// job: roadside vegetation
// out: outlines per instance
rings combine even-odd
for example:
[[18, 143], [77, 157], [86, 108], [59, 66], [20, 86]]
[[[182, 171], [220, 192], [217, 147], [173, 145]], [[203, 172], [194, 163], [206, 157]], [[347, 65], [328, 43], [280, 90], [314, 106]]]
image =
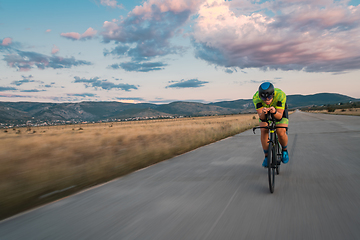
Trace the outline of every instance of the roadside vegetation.
[[332, 114], [343, 115], [351, 115], [360, 116], [360, 102], [351, 102], [347, 103], [341, 103], [328, 105], [318, 106], [314, 106], [300, 109], [303, 111], [315, 112]]
[[63, 197], [87, 188], [113, 179], [202, 146], [236, 134], [258, 125], [258, 121], [255, 114], [221, 116], [142, 121], [50, 126], [52, 127], [37, 127], [2, 129], [0, 133], [0, 220], [23, 211]]
[[347, 115], [360, 116], [360, 108], [353, 108], [349, 109], [341, 109], [327, 110], [314, 110], [309, 112], [315, 112], [328, 114], [341, 115]]

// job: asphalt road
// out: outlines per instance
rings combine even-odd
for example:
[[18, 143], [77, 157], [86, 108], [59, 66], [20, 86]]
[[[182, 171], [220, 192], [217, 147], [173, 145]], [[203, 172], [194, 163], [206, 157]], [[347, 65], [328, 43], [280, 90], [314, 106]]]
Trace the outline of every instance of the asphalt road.
[[267, 170], [261, 167], [263, 155], [260, 145], [260, 131], [255, 135], [249, 131], [179, 156], [105, 184], [9, 219], [0, 222], [0, 239], [151, 239], [155, 240], [214, 239], [360, 239], [360, 117], [348, 116], [339, 116], [296, 112], [290, 116], [289, 147], [290, 163], [281, 165], [281, 173], [276, 178], [275, 194], [271, 194], [268, 189]]

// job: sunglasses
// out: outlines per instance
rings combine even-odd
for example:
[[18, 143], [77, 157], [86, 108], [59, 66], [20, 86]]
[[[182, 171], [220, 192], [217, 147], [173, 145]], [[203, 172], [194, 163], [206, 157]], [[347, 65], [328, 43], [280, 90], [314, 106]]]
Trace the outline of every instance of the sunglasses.
[[270, 95], [266, 96], [260, 96], [260, 97], [263, 101], [267, 100], [271, 100], [273, 97], [273, 95]]

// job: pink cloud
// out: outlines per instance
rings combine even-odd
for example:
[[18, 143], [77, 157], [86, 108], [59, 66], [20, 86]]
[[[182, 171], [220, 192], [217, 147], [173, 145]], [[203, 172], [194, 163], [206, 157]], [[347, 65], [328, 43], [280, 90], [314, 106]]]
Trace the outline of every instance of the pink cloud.
[[90, 27], [91, 28], [89, 28], [81, 35], [80, 39], [89, 38], [89, 39], [95, 36], [97, 32], [97, 31]]
[[116, 22], [118, 21], [114, 20], [112, 22], [106, 21], [104, 22], [103, 27], [104, 28], [109, 32], [113, 32], [113, 31], [118, 29], [119, 27]]
[[[340, 71], [348, 69], [360, 69], [360, 47], [358, 43], [360, 39], [360, 7], [335, 5], [321, 6], [301, 3], [301, 6], [291, 6], [292, 11], [285, 11], [273, 17], [268, 17], [260, 12], [249, 14], [235, 14], [230, 3], [219, 0], [209, 0], [200, 7], [193, 33], [194, 45], [196, 49], [196, 56], [210, 63], [226, 67], [253, 68], [315, 71]], [[292, 1], [297, 3], [300, 1]]]
[[164, 56], [170, 54], [181, 54], [185, 49], [181, 46], [176, 46], [170, 43], [170, 39], [181, 32], [180, 28], [184, 26], [190, 19], [191, 15], [195, 14], [204, 0], [150, 0], [143, 3], [143, 5], [135, 7], [123, 20], [109, 22], [109, 21], [104, 22], [103, 27], [106, 30], [101, 33], [105, 42], [115, 41], [118, 46], [111, 51], [104, 51], [104, 55], [111, 54], [131, 57], [134, 62], [146, 61], [158, 56]]
[[52, 31], [50, 30], [52, 29], [47, 29], [46, 31], [47, 33]]
[[54, 44], [52, 49], [51, 54], [55, 54], [59, 52], [59, 48], [55, 45]]
[[68, 38], [74, 40], [79, 40], [81, 37], [82, 36], [78, 33], [74, 32], [71, 32], [67, 33], [61, 33], [61, 37], [62, 36], [66, 38]]
[[[141, 28], [145, 34], [156, 34], [152, 28], [159, 23], [164, 22], [165, 25], [169, 26], [174, 23], [174, 25], [181, 25], [188, 20], [188, 17], [196, 12], [200, 5], [206, 0], [176, 0], [178, 1], [170, 0], [150, 0], [142, 4], [144, 5], [137, 6], [130, 12], [128, 17], [124, 20], [119, 22], [115, 20], [111, 22], [107, 21], [104, 22], [103, 27], [107, 30], [101, 33], [106, 39], [119, 40], [127, 37], [126, 35], [132, 35], [131, 38], [138, 39], [142, 38]], [[149, 33], [146, 33], [146, 31], [142, 25], [145, 21], [148, 24], [147, 29]], [[134, 31], [140, 36], [136, 36], [132, 33], [128, 34], [129, 31]], [[136, 17], [136, 21], [130, 20], [132, 17]], [[173, 29], [170, 31], [174, 32], [178, 29]], [[159, 13], [161, 13], [170, 13], [167, 15]]]
[[90, 39], [92, 38], [96, 35], [97, 31], [90, 27], [82, 34], [76, 33], [78, 32], [61, 33], [61, 37], [62, 36], [69, 39], [74, 40], [81, 40]]
[[1, 45], [6, 46], [10, 45], [12, 43], [12, 39], [10, 38], [4, 38]]

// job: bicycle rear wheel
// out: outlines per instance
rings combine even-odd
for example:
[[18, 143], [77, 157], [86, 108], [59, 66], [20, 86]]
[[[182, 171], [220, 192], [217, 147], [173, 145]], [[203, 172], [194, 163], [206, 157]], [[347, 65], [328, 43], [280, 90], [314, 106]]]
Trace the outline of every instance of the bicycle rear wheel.
[[269, 188], [271, 193], [275, 192], [274, 191], [275, 183], [275, 167], [274, 163], [276, 163], [276, 158], [277, 158], [275, 154], [273, 153], [276, 151], [274, 151], [272, 143], [270, 141], [268, 151], [268, 172]]

